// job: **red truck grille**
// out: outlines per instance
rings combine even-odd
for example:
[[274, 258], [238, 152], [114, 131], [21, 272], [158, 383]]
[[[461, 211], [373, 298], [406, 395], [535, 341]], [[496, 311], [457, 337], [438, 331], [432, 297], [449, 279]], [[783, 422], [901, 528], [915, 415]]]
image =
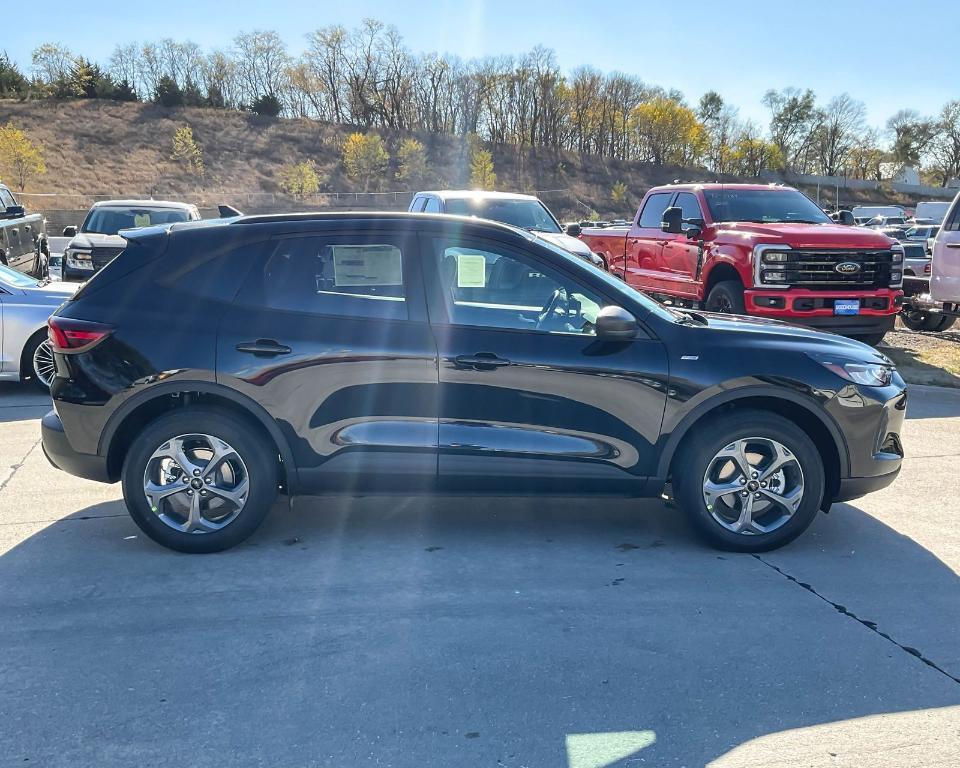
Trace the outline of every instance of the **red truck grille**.
[[850, 289], [885, 288], [901, 283], [902, 264], [894, 261], [896, 255], [890, 250], [849, 250], [819, 249], [815, 250], [799, 250], [767, 251], [763, 257], [760, 286], [776, 284], [814, 288], [846, 288]]

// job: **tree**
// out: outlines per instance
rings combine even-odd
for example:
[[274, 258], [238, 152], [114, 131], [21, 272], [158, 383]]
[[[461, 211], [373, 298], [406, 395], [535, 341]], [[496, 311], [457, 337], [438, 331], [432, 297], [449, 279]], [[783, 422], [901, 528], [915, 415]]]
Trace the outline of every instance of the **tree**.
[[892, 156], [894, 161], [902, 165], [915, 166], [919, 165], [922, 157], [933, 140], [935, 135], [936, 126], [932, 119], [921, 117], [916, 111], [904, 109], [897, 112], [887, 121], [887, 130], [892, 139]]
[[124, 79], [118, 83], [115, 87], [111, 97], [113, 100], [123, 102], [134, 102], [139, 101], [139, 96], [128, 81]]
[[316, 171], [316, 166], [314, 160], [307, 160], [297, 163], [286, 164], [282, 167], [279, 174], [280, 187], [289, 194], [297, 197], [309, 194], [314, 194], [319, 191], [320, 183], [319, 177]]
[[25, 96], [29, 89], [29, 83], [16, 64], [5, 51], [0, 52], [0, 98], [13, 98]]
[[255, 113], [262, 116], [276, 117], [279, 116], [283, 108], [282, 102], [273, 94], [271, 93], [257, 97], [250, 106], [250, 110]]
[[497, 182], [497, 176], [495, 172], [492, 154], [489, 150], [483, 149], [477, 149], [472, 153], [470, 167], [471, 174], [470, 179], [471, 186], [476, 189], [485, 190], [493, 190]]
[[167, 75], [163, 75], [159, 79], [155, 88], [154, 93], [153, 101], [158, 104], [165, 107], [180, 107], [184, 105], [184, 101], [183, 94], [176, 80]]
[[669, 163], [683, 165], [695, 163], [706, 149], [707, 141], [706, 131], [692, 110], [673, 99], [665, 96], [658, 96], [632, 110], [631, 120], [636, 138], [636, 150], [640, 159], [659, 164]]
[[784, 161], [780, 148], [775, 142], [766, 140], [760, 135], [760, 131], [755, 124], [748, 122], [742, 128], [741, 134], [736, 140], [733, 148], [731, 160], [732, 170], [741, 175], [753, 177], [759, 176], [762, 170], [782, 167]]
[[771, 140], [778, 148], [784, 167], [802, 172], [809, 171], [810, 150], [813, 134], [820, 121], [814, 92], [809, 89], [802, 91], [795, 88], [787, 88], [781, 91], [768, 90], [761, 101], [771, 112], [771, 119], [769, 129]]
[[930, 153], [933, 169], [941, 185], [946, 187], [952, 179], [960, 177], [960, 99], [946, 103], [941, 112], [937, 124], [936, 136], [930, 147]]
[[402, 141], [398, 151], [398, 164], [397, 179], [406, 185], [419, 186], [426, 177], [427, 173], [427, 158], [425, 149], [422, 143], [415, 139], [409, 138]]
[[348, 177], [357, 184], [361, 185], [364, 192], [369, 191], [371, 184], [379, 186], [380, 178], [385, 171], [389, 159], [389, 155], [383, 144], [379, 135], [375, 133], [364, 134], [357, 132], [349, 135], [344, 143], [342, 151], [343, 164]]
[[821, 172], [828, 176], [835, 176], [846, 171], [849, 158], [858, 138], [865, 130], [866, 109], [863, 103], [853, 99], [845, 93], [832, 99], [821, 113], [821, 119], [813, 134], [813, 146], [817, 156]]
[[621, 181], [617, 181], [614, 185], [611, 191], [611, 199], [614, 205], [618, 208], [622, 208], [627, 201], [628, 188], [626, 184]]
[[22, 192], [30, 180], [35, 176], [45, 173], [46, 169], [43, 157], [42, 147], [33, 143], [23, 131], [15, 127], [12, 122], [8, 122], [6, 126], [0, 127], [0, 175], [10, 174], [15, 180], [18, 189]]
[[45, 94], [57, 98], [67, 98], [75, 95], [71, 90], [70, 77], [75, 61], [75, 57], [69, 49], [58, 43], [44, 43], [33, 50], [32, 55], [33, 75], [42, 87]]
[[182, 91], [182, 103], [184, 106], [197, 107], [204, 106], [206, 102], [204, 94], [198, 84], [193, 79], [189, 74], [186, 78]]
[[205, 170], [202, 154], [202, 149], [195, 141], [191, 127], [186, 124], [177, 128], [172, 138], [172, 152], [171, 159], [179, 161], [189, 173], [203, 177]]

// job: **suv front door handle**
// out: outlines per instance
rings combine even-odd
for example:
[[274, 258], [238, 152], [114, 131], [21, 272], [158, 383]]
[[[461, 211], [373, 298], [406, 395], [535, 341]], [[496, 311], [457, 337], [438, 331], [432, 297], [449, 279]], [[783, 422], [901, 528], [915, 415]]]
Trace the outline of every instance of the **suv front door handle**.
[[236, 345], [235, 349], [239, 352], [251, 353], [259, 357], [271, 357], [291, 353], [292, 349], [271, 339], [257, 339], [256, 341], [250, 342], [242, 342]]
[[478, 353], [475, 355], [462, 355], [454, 357], [454, 361], [457, 367], [466, 368], [473, 368], [479, 370], [488, 370], [500, 367], [511, 365], [511, 361], [499, 357], [492, 353]]

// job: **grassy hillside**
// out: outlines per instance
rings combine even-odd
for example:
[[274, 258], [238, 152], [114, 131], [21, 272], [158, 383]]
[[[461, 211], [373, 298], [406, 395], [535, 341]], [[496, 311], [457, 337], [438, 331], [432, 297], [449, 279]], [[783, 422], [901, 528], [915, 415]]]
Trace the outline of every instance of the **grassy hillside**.
[[[379, 189], [393, 194], [354, 196], [355, 186], [344, 174], [340, 161], [340, 145], [352, 127], [297, 120], [267, 118], [245, 113], [195, 108], [167, 109], [153, 104], [89, 101], [0, 101], [0, 123], [11, 121], [44, 147], [48, 173], [34, 180], [27, 192], [58, 193], [56, 197], [25, 197], [30, 208], [47, 211], [86, 208], [94, 197], [147, 196], [182, 199], [204, 206], [225, 202], [250, 212], [297, 208], [355, 207], [406, 208], [411, 190], [396, 182], [395, 160]], [[499, 146], [492, 148], [499, 190], [547, 190], [542, 196], [561, 217], [583, 217], [591, 208], [604, 216], [631, 216], [647, 187], [677, 179], [714, 179], [717, 175], [705, 171], [632, 162], [548, 150]], [[414, 134], [427, 148], [431, 178], [424, 180], [423, 187], [460, 187], [469, 184], [468, 151], [464, 140], [446, 135]], [[313, 158], [322, 180], [323, 196], [298, 201], [282, 194], [276, 181], [282, 164]], [[191, 175], [170, 160], [172, 136], [177, 126], [189, 124], [203, 152], [206, 173], [202, 179]], [[628, 201], [618, 206], [611, 202], [612, 186], [622, 180], [629, 188]], [[393, 159], [400, 141], [411, 134], [380, 132]]]

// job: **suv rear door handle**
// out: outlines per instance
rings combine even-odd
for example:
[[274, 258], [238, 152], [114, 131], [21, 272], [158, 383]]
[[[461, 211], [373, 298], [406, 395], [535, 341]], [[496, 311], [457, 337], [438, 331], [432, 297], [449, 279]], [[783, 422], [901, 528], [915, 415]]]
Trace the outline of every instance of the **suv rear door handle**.
[[454, 361], [458, 367], [471, 368], [482, 370], [511, 365], [511, 361], [499, 357], [492, 353], [478, 353], [475, 355], [461, 355], [454, 358]]
[[251, 353], [259, 357], [271, 357], [279, 355], [292, 353], [292, 349], [271, 339], [257, 339], [256, 341], [250, 342], [242, 342], [236, 345], [236, 350], [239, 352]]
[[960, 248], [960, 242], [949, 242], [951, 243], [946, 243], [946, 247], [948, 248], [957, 249], [955, 248]]

